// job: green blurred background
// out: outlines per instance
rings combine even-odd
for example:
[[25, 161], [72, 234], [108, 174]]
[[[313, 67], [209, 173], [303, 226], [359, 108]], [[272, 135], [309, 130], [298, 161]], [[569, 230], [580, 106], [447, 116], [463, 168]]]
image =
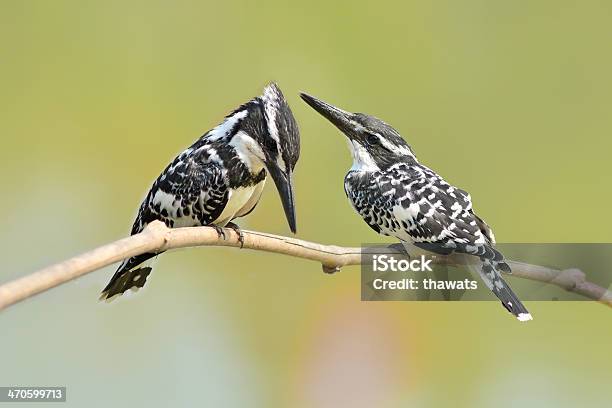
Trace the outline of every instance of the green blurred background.
[[[113, 2], [0, 0], [0, 154], [2, 282], [126, 235], [141, 198], [167, 162], [239, 104], [256, 95], [269, 80], [278, 81], [293, 109], [302, 131], [302, 153], [296, 176], [299, 238], [343, 245], [382, 241], [352, 211], [343, 193], [343, 177], [351, 162], [343, 137], [297, 97], [302, 89], [347, 109], [375, 114], [397, 127], [423, 161], [472, 194], [477, 211], [493, 226], [500, 242], [610, 242], [610, 159], [612, 123], [612, 3], [604, 1], [522, 1], [286, 2]], [[276, 255], [208, 247], [163, 254], [145, 289], [108, 305], [96, 299], [115, 268], [107, 267], [0, 313], [0, 385], [67, 385], [69, 406], [276, 406], [309, 407], [367, 406], [546, 407], [608, 406], [610, 402], [612, 310], [593, 302], [528, 302], [535, 321], [520, 325], [495, 302], [400, 302], [360, 303], [359, 268], [348, 268], [333, 276], [323, 274], [318, 264]], [[289, 234], [275, 190], [269, 186], [258, 209], [240, 223], [245, 228]]]

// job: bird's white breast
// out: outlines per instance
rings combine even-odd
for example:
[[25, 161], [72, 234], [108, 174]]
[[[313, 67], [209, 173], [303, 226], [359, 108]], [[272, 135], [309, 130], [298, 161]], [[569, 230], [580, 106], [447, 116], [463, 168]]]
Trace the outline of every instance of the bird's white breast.
[[220, 226], [223, 226], [230, 222], [245, 206], [249, 201], [257, 189], [257, 185], [242, 187], [230, 190], [228, 201], [221, 214], [213, 223]]

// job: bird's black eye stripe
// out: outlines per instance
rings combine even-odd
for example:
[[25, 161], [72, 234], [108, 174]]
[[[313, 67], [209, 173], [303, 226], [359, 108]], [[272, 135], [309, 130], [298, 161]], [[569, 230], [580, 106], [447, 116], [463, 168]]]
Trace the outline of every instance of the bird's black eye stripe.
[[370, 133], [367, 133], [365, 139], [367, 144], [371, 146], [375, 146], [380, 144], [380, 140], [378, 136], [374, 134]]
[[265, 147], [268, 151], [273, 152], [275, 152], [277, 149], [277, 144], [275, 140], [270, 137], [265, 137], [264, 142]]

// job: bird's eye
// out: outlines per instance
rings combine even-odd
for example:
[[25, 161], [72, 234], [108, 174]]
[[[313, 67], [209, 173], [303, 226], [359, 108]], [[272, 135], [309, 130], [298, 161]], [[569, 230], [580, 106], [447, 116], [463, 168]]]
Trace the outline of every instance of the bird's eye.
[[366, 143], [370, 146], [376, 146], [380, 144], [380, 140], [378, 136], [370, 133], [369, 133], [367, 134], [366, 135]]

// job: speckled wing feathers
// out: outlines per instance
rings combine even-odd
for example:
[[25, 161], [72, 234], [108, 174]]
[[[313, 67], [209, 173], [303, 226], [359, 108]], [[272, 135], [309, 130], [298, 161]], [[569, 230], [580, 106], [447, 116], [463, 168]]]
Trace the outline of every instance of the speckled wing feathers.
[[179, 156], [154, 183], [142, 204], [132, 230], [132, 234], [142, 231], [146, 225], [154, 220], [160, 220], [164, 222], [170, 227], [204, 225], [211, 223], [222, 211], [228, 199], [228, 186], [221, 167], [215, 163], [201, 163], [191, 156], [187, 156], [183, 158]]
[[483, 231], [484, 222], [473, 213], [470, 195], [466, 192], [450, 185], [434, 172], [426, 167], [418, 164], [414, 165], [401, 163], [384, 172], [372, 172], [366, 173], [350, 172], [345, 179], [345, 190], [354, 207], [371, 227], [384, 235], [395, 236], [405, 241], [435, 243], [445, 248], [498, 260], [502, 259], [501, 255], [492, 248], [490, 228]]

